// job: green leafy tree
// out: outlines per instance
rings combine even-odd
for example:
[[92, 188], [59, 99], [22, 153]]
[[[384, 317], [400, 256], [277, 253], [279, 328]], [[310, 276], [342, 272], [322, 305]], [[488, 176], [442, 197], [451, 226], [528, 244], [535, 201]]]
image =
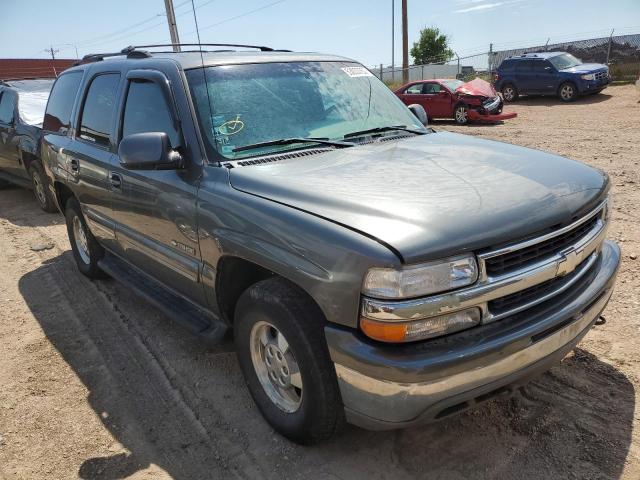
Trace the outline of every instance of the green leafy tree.
[[449, 60], [453, 57], [454, 53], [448, 45], [449, 37], [445, 34], [441, 34], [439, 29], [435, 27], [421, 29], [420, 33], [419, 40], [413, 44], [410, 53], [414, 60], [415, 65], [444, 62]]

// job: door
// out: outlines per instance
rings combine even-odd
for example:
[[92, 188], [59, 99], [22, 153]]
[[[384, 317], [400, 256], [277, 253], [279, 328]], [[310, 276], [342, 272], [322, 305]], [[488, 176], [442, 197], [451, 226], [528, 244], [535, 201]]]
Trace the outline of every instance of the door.
[[85, 96], [81, 105], [78, 121], [73, 139], [63, 151], [58, 153], [59, 161], [63, 164], [68, 176], [68, 181], [77, 197], [90, 230], [103, 246], [112, 249], [115, 245], [115, 230], [111, 200], [111, 188], [109, 180], [109, 173], [115, 161], [114, 149], [115, 127], [118, 93], [121, 81], [121, 75], [118, 71], [98, 74], [89, 80]]
[[452, 109], [450, 92], [438, 82], [425, 82], [423, 85], [422, 94], [424, 105], [430, 118], [451, 118], [453, 114]]
[[533, 68], [534, 60], [521, 60], [516, 62], [514, 75], [516, 86], [519, 93], [524, 94], [537, 93], [536, 78], [536, 74]]
[[536, 78], [537, 93], [555, 95], [557, 88], [557, 71], [548, 60], [539, 60], [534, 63], [534, 70]]
[[14, 91], [6, 88], [0, 90], [0, 171], [15, 177], [23, 177], [24, 169], [21, 164], [18, 143], [18, 137], [16, 134], [16, 121], [15, 108], [17, 104], [17, 97]]
[[[200, 266], [200, 253], [197, 233], [196, 212], [197, 189], [201, 171], [185, 158], [187, 168], [166, 170], [126, 170], [118, 161], [110, 173], [112, 183], [114, 216], [116, 223], [116, 235], [120, 252], [128, 261], [183, 296], [201, 305], [206, 305], [203, 288], [199, 282]], [[163, 132], [168, 136], [170, 149], [184, 153], [184, 142], [179, 125], [177, 110], [168, 78], [162, 72], [151, 70], [135, 70], [128, 72], [120, 120], [120, 140], [136, 133]]]
[[421, 102], [423, 101], [422, 94], [423, 83], [416, 83], [406, 88], [401, 95], [401, 99], [405, 105], [418, 104], [422, 105], [426, 111], [426, 106]]

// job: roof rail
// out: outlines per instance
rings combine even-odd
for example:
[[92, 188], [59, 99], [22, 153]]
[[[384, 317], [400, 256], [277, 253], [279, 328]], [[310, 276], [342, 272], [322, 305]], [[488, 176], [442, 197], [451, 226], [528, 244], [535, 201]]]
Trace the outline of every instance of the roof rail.
[[205, 46], [228, 47], [233, 47], [248, 48], [257, 49], [264, 52], [279, 51], [269, 47], [265, 46], [261, 46], [238, 44], [211, 43], [177, 43], [173, 44], [171, 43], [169, 44], [165, 44], [143, 45], [139, 46], [127, 47], [128, 48], [136, 49], [143, 48], [168, 47], [181, 46], [179, 47], [188, 46], [192, 47], [195, 46], [200, 47]]
[[89, 54], [84, 56], [80, 61], [75, 63], [74, 66], [77, 65], [99, 61], [101, 61], [108, 57], [125, 56], [128, 58], [146, 58], [151, 57], [150, 53], [142, 50], [138, 50], [134, 47], [129, 46], [123, 49], [119, 52], [107, 53]]

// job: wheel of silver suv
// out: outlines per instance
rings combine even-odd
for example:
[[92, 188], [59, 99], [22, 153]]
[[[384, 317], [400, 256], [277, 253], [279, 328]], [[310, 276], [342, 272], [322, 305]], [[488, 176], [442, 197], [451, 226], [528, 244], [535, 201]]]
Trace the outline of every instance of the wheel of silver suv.
[[300, 289], [282, 278], [274, 277], [257, 283], [247, 289], [238, 300], [234, 317], [234, 334], [237, 356], [250, 393], [264, 417], [275, 430], [294, 441], [304, 444], [316, 443], [329, 437], [342, 425], [344, 413], [334, 368], [330, 358], [324, 334], [324, 317], [316, 304]]
[[69, 239], [76, 264], [81, 273], [90, 278], [103, 278], [106, 276], [99, 267], [98, 263], [104, 255], [104, 250], [93, 236], [87, 226], [80, 208], [78, 201], [73, 197], [68, 200], [64, 211]]

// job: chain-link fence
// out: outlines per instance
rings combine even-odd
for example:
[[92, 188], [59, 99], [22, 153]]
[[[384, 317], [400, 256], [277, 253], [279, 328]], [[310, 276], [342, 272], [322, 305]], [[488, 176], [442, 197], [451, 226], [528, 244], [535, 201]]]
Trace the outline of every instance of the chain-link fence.
[[[454, 55], [452, 59], [442, 59], [434, 58], [432, 63], [408, 66], [407, 71], [407, 81], [438, 78], [460, 78], [464, 80], [472, 79], [477, 76], [490, 80], [490, 72], [496, 69], [505, 58], [516, 55], [547, 51], [559, 51], [571, 53], [585, 63], [600, 63], [609, 65], [611, 75], [614, 81], [628, 81], [635, 80], [640, 72], [640, 34], [628, 34], [557, 43], [549, 43], [537, 46], [494, 51], [489, 47], [486, 52], [463, 56]], [[379, 65], [370, 70], [386, 83], [396, 85], [404, 82], [404, 68]]]
[[504, 59], [511, 56], [547, 51], [558, 51], [567, 52], [587, 63], [597, 63], [608, 64], [613, 80], [626, 81], [635, 79], [640, 71], [640, 34], [630, 34], [559, 43], [549, 44], [532, 47], [498, 51], [490, 53], [489, 58], [490, 71], [496, 69]]

